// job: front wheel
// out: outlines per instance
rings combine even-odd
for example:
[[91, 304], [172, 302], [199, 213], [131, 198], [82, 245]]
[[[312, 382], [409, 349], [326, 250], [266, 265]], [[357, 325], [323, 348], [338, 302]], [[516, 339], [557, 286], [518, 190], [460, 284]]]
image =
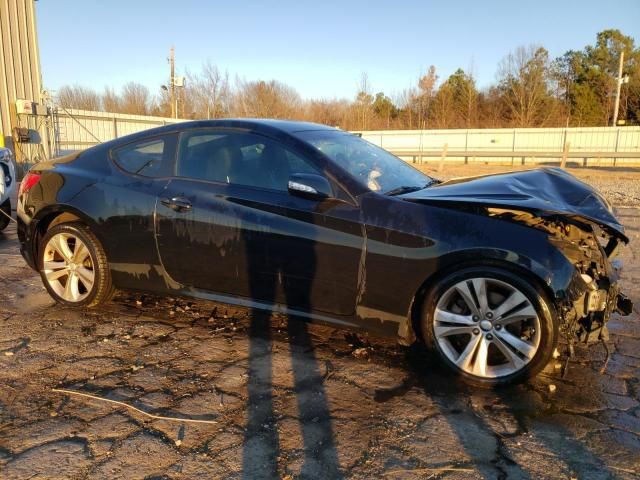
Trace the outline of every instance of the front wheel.
[[472, 384], [489, 387], [519, 382], [535, 375], [548, 363], [556, 346], [558, 335], [558, 329], [553, 307], [542, 290], [522, 277], [502, 269], [491, 267], [471, 267], [448, 275], [427, 293], [423, 307], [421, 322], [422, 333], [427, 346], [436, 352], [445, 365], [464, 380]]
[[70, 306], [83, 307], [90, 307], [98, 305], [110, 299], [114, 291], [106, 255], [99, 241], [89, 228], [79, 223], [68, 223], [52, 227], [45, 235], [41, 244], [39, 259], [40, 274], [45, 287], [51, 296], [59, 303]]

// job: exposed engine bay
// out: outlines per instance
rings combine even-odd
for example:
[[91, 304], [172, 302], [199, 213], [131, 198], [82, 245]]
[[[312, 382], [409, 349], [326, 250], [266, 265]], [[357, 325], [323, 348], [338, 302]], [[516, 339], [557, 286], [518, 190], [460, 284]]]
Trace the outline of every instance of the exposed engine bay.
[[621, 244], [627, 242], [626, 237], [584, 219], [553, 215], [537, 215], [532, 213], [501, 208], [486, 208], [486, 214], [493, 217], [525, 224], [534, 228], [541, 229], [549, 233], [549, 241], [558, 247], [575, 266], [578, 274], [575, 278], [564, 300], [558, 302], [558, 313], [561, 320], [561, 328], [571, 349], [575, 342], [590, 343], [608, 339], [606, 325], [613, 312], [617, 312], [623, 315], [629, 315], [632, 310], [632, 302], [619, 291], [618, 282], [621, 271], [621, 263], [616, 258]]

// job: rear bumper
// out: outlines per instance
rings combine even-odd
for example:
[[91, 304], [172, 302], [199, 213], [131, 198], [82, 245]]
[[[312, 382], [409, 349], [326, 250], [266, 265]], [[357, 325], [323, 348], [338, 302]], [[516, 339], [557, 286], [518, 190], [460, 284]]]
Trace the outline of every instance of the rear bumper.
[[34, 236], [31, 232], [35, 231], [21, 219], [18, 214], [17, 225], [17, 230], [20, 247], [20, 252], [28, 265], [33, 269], [37, 271], [38, 270], [35, 258], [35, 250], [34, 246], [35, 242]]

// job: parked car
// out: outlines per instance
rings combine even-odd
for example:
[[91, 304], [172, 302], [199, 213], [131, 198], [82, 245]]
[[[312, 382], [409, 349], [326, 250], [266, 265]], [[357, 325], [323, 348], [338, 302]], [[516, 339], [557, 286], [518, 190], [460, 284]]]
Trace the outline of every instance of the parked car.
[[16, 170], [13, 155], [10, 149], [6, 148], [0, 147], [0, 227], [0, 231], [4, 230], [10, 222], [12, 208], [11, 201], [15, 194], [16, 176]]
[[39, 272], [46, 289], [56, 301], [69, 306], [94, 307], [108, 300], [116, 288], [189, 296], [285, 313], [303, 319], [395, 336], [403, 345], [422, 339], [455, 374], [473, 383], [492, 386], [526, 379], [540, 371], [552, 356], [561, 331], [572, 341], [599, 338], [612, 312], [630, 313], [630, 302], [619, 293], [617, 252], [628, 240], [610, 205], [594, 190], [561, 169], [542, 169], [438, 182], [398, 158], [352, 134], [317, 124], [268, 120], [219, 120], [181, 123], [127, 136], [61, 159], [35, 165], [22, 182], [18, 202], [18, 230], [22, 254], [30, 266]]

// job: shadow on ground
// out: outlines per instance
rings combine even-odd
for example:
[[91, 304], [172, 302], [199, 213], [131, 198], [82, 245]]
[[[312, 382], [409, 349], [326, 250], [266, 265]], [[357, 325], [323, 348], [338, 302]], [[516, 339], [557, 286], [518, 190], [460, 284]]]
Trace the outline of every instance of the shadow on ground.
[[[473, 390], [452, 380], [421, 348], [403, 349], [384, 339], [350, 336], [344, 331], [305, 324], [282, 316], [184, 299], [121, 295], [101, 311], [75, 311], [52, 305], [35, 274], [18, 257], [14, 229], [0, 235], [0, 478], [404, 478], [637, 478], [640, 465], [640, 327], [637, 315], [627, 321], [615, 316], [611, 323], [611, 358], [604, 376], [598, 373], [604, 359], [603, 349], [579, 350], [564, 380], [553, 367], [527, 385], [496, 392]], [[157, 415], [208, 421], [204, 424], [153, 419], [121, 406], [54, 392], [51, 388], [65, 388], [123, 402]], [[629, 267], [623, 282], [637, 304], [640, 297], [640, 268], [634, 243], [623, 258]], [[632, 239], [638, 238], [638, 211], [626, 210], [620, 213]]]

